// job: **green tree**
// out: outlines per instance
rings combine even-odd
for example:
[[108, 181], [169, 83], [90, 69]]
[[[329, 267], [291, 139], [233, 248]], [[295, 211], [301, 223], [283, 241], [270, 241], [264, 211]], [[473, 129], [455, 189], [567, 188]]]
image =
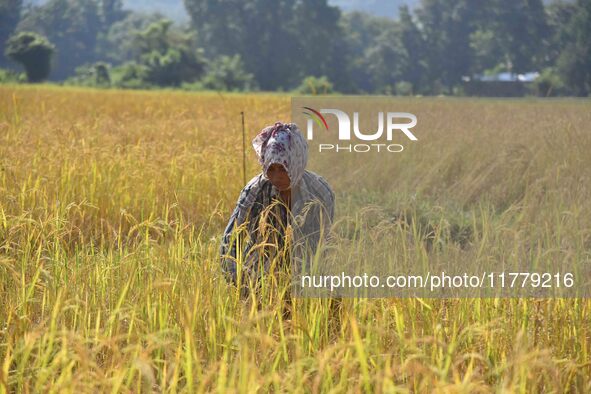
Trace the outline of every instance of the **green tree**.
[[54, 51], [54, 46], [44, 37], [32, 32], [22, 32], [13, 36], [7, 41], [6, 52], [6, 56], [19, 63], [24, 67], [29, 82], [40, 82], [48, 77], [51, 69], [51, 57]]
[[327, 1], [311, 0], [294, 1], [293, 22], [289, 28], [292, 32], [292, 36], [296, 36], [296, 52], [298, 61], [301, 65], [297, 83], [304, 77], [310, 75], [324, 75], [339, 91], [350, 91], [352, 87], [350, 80], [350, 76], [347, 64], [350, 60], [350, 51], [344, 37], [344, 30], [340, 23], [341, 13], [340, 8], [329, 5]]
[[4, 65], [4, 55], [6, 42], [14, 31], [20, 19], [22, 6], [22, 0], [0, 0], [0, 65]]
[[566, 43], [557, 60], [557, 66], [558, 72], [568, 87], [577, 95], [582, 96], [588, 96], [591, 92], [591, 0], [578, 0], [576, 10], [563, 32]]
[[287, 89], [297, 86], [304, 76], [321, 72], [343, 83], [347, 83], [349, 79], [346, 74], [346, 47], [339, 24], [340, 12], [336, 7], [329, 6], [326, 0], [253, 0], [183, 0], [195, 28], [198, 32], [199, 45], [205, 49], [205, 55], [211, 58], [221, 55], [240, 55], [248, 72], [252, 72], [262, 89], [271, 90], [282, 88]]
[[237, 54], [233, 56], [222, 55], [209, 63], [207, 69], [207, 73], [203, 79], [202, 83], [204, 88], [227, 91], [248, 91], [257, 89], [253, 74], [246, 72], [240, 55]]
[[373, 49], [376, 45], [376, 38], [382, 35], [385, 31], [389, 31], [395, 28], [395, 21], [387, 18], [371, 16], [371, 15], [359, 12], [343, 13], [340, 23], [348, 49], [348, 56], [345, 62], [345, 67], [347, 67], [351, 86], [349, 90], [344, 90], [339, 86], [339, 91], [346, 91], [358, 93], [368, 93], [376, 91], [375, 80], [375, 76], [373, 75], [372, 62], [379, 50]]
[[471, 33], [470, 38], [470, 43], [473, 53], [472, 71], [476, 73], [480, 73], [486, 70], [492, 70], [500, 66], [501, 70], [506, 70], [507, 58], [505, 53], [500, 45], [497, 34], [495, 31], [487, 29], [479, 29]]
[[551, 3], [546, 7], [546, 11], [549, 29], [551, 30], [550, 44], [547, 53], [547, 65], [551, 67], [556, 65], [556, 63], [563, 49], [568, 45], [572, 38], [568, 28], [571, 23], [572, 19], [578, 10], [578, 5], [574, 2], [567, 2], [557, 1]]
[[149, 25], [146, 29], [137, 34], [135, 42], [140, 53], [138, 63], [145, 67], [145, 77], [147, 82], [153, 84], [161, 86], [178, 86], [183, 82], [191, 82], [201, 77], [205, 69], [205, 61], [201, 50], [196, 48], [193, 35], [189, 33], [185, 33], [172, 29], [172, 20], [164, 19]]
[[317, 95], [333, 93], [333, 85], [326, 76], [317, 77], [313, 76], [308, 76], [303, 80], [298, 88], [298, 92], [302, 94]]
[[383, 94], [394, 94], [396, 83], [402, 80], [402, 76], [404, 64], [408, 64], [408, 60], [407, 55], [401, 41], [401, 36], [398, 25], [393, 25], [381, 33], [375, 40], [375, 44], [369, 48], [365, 55], [367, 62], [367, 67], [372, 77], [373, 92]]
[[485, 12], [480, 20], [478, 29], [481, 35], [473, 36], [473, 47], [488, 49], [480, 52], [480, 63], [487, 68], [493, 68], [502, 62], [505, 69], [510, 72], [521, 73], [538, 69], [545, 64], [551, 34], [542, 0], [489, 0], [482, 7]]
[[405, 61], [401, 66], [400, 75], [403, 80], [411, 84], [411, 92], [420, 90], [425, 81], [423, 80], [427, 66], [425, 60], [425, 42], [420, 31], [413, 18], [407, 5], [404, 5], [399, 8], [399, 21], [398, 21], [401, 43], [405, 53], [404, 57]]
[[145, 88], [149, 88], [150, 84], [146, 80], [147, 71], [145, 66], [132, 62], [127, 62], [112, 69], [110, 74], [113, 85], [122, 88], [136, 89]]
[[209, 57], [239, 54], [243, 60], [248, 71], [253, 73], [262, 90], [274, 90], [291, 86], [297, 82], [303, 63], [296, 54], [303, 57], [304, 47], [298, 47], [298, 38], [295, 34], [292, 27], [294, 23], [293, 0], [229, 0], [221, 3], [216, 0], [184, 0], [193, 24], [199, 33], [200, 45], [204, 48]]
[[106, 30], [115, 23], [126, 18], [131, 12], [123, 9], [123, 4], [122, 0], [99, 0], [98, 4], [99, 12], [103, 28], [103, 30]]
[[[209, 58], [213, 58], [218, 55], [227, 54], [232, 55], [240, 52], [240, 48], [243, 43], [242, 37], [245, 29], [246, 19], [255, 11], [252, 2], [240, 0], [226, 0], [222, 1], [212, 0], [184, 0], [185, 6], [195, 28], [199, 33], [199, 43], [205, 50], [205, 55]], [[276, 10], [280, 10], [281, 0], [277, 5]], [[270, 1], [268, 5], [272, 5]], [[247, 13], [246, 8], [249, 9]]]
[[553, 68], [547, 68], [542, 71], [540, 75], [534, 82], [532, 88], [533, 93], [539, 96], [545, 97], [554, 96], [559, 96], [564, 95], [569, 92], [565, 87], [561, 77], [557, 74]]
[[108, 87], [111, 85], [111, 81], [109, 69], [109, 65], [103, 62], [98, 62], [94, 64], [81, 66], [76, 69], [76, 75], [67, 79], [65, 83], [76, 85], [98, 87]]
[[100, 59], [97, 50], [97, 43], [101, 36], [106, 34], [111, 24], [125, 16], [126, 12], [122, 10], [121, 1], [111, 0], [49, 0], [40, 6], [36, 6], [26, 13], [17, 27], [17, 31], [34, 31], [47, 37], [57, 48], [53, 78], [62, 80], [74, 74], [76, 68], [82, 65], [94, 63]]
[[434, 85], [441, 84], [450, 95], [454, 86], [460, 82], [462, 77], [471, 73], [473, 60], [473, 52], [470, 42], [470, 35], [480, 27], [483, 16], [486, 12], [486, 5], [488, 0], [422, 0], [420, 8], [416, 11], [426, 45], [424, 50], [428, 80]]
[[124, 18], [115, 22], [109, 26], [107, 31], [99, 36], [96, 51], [98, 57], [114, 64], [122, 64], [136, 59], [140, 56], [141, 52], [137, 45], [137, 36], [149, 26], [163, 19], [163, 16], [158, 14], [145, 14], [136, 12], [132, 12], [127, 14]]

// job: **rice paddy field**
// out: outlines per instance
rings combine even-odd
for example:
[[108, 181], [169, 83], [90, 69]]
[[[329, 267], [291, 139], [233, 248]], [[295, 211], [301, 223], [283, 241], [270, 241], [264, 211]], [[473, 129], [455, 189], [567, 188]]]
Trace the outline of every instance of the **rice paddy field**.
[[[220, 237], [243, 186], [241, 112], [245, 112], [247, 139], [247, 180], [261, 171], [249, 141], [266, 125], [291, 119], [290, 96], [278, 94], [237, 94], [94, 90], [55, 86], [0, 86], [0, 393], [67, 392], [301, 392], [402, 392], [488, 393], [493, 392], [591, 392], [591, 299], [477, 298], [440, 299], [422, 298], [333, 299], [293, 298], [284, 314], [286, 285], [279, 279], [258, 298], [242, 298], [221, 276], [218, 253]], [[375, 258], [386, 255], [408, 263], [450, 258], [460, 264], [499, 263], [525, 258], [545, 258], [591, 265], [591, 103], [587, 100], [499, 100], [435, 98], [396, 98], [399, 109], [418, 115], [417, 142], [400, 154], [368, 160], [357, 157], [311, 155], [309, 168], [327, 179], [337, 194], [334, 229], [339, 255]], [[413, 217], [418, 226], [388, 225], [401, 211]]]

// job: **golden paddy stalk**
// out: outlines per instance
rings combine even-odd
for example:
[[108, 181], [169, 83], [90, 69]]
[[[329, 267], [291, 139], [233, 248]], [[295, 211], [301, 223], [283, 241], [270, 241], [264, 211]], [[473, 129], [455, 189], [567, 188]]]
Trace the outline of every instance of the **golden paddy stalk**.
[[[218, 252], [220, 235], [242, 187], [241, 111], [245, 111], [247, 139], [275, 120], [289, 119], [290, 96], [270, 94], [206, 94], [2, 86], [0, 90], [0, 393], [52, 391], [87, 392], [267, 392], [409, 392], [430, 391], [455, 392], [558, 392], [591, 390], [591, 302], [587, 299], [292, 299], [284, 315], [289, 277], [265, 278], [260, 297], [242, 297], [220, 274]], [[353, 159], [336, 168], [316, 155], [309, 167], [327, 178], [337, 193], [334, 231], [341, 258], [381, 258], [423, 264], [432, 259], [453, 259], [466, 264], [521, 259], [552, 258], [591, 263], [591, 137], [589, 101], [565, 100], [474, 100], [423, 98], [398, 100], [411, 112], [418, 114], [421, 143], [391, 161]], [[253, 152], [247, 156], [247, 178], [260, 171]], [[371, 167], [387, 175], [387, 181], [361, 176]]]

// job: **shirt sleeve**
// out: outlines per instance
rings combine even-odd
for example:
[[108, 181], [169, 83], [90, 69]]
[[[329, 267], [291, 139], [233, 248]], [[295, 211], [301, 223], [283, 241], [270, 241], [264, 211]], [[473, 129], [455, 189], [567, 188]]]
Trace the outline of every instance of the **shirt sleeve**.
[[326, 223], [326, 229], [329, 231], [334, 221], [335, 201], [335, 193], [325, 179], [321, 177], [318, 177], [318, 183], [323, 186], [318, 188], [320, 197], [323, 204], [323, 208], [326, 215], [327, 214], [328, 223]]
[[231, 238], [236, 223], [236, 219], [238, 214], [239, 207], [237, 204], [227, 224], [223, 234], [220, 249], [220, 258], [221, 268], [227, 280], [235, 283], [236, 279], [236, 240]]
[[237, 284], [237, 245], [243, 238], [241, 233], [234, 230], [241, 225], [240, 218], [244, 217], [249, 205], [248, 202], [253, 196], [257, 177], [255, 177], [243, 188], [221, 238], [220, 253], [220, 259], [221, 269], [227, 281]]
[[307, 193], [314, 197], [309, 201], [307, 201], [298, 218], [297, 241], [296, 250], [301, 267], [297, 267], [307, 271], [310, 267], [310, 262], [317, 250], [319, 243], [323, 243], [331, 239], [331, 230], [334, 219], [335, 205], [335, 195], [332, 189], [326, 181], [321, 177], [316, 175], [310, 178], [305, 185], [307, 189]]

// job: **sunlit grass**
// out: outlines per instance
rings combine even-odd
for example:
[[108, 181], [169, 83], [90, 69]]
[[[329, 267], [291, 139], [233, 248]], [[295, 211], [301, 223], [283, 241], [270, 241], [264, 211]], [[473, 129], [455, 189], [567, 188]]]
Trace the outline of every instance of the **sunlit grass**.
[[[259, 297], [241, 297], [237, 289], [227, 285], [219, 270], [219, 238], [243, 185], [240, 111], [245, 111], [248, 137], [252, 138], [262, 127], [290, 116], [289, 96], [103, 91], [77, 89], [1, 87], [0, 92], [0, 393], [61, 391], [82, 392], [174, 391], [377, 392], [554, 392], [591, 391], [591, 301], [584, 299], [324, 299], [288, 298], [288, 275], [265, 278]], [[401, 264], [449, 258], [464, 264], [541, 257], [591, 263], [591, 112], [587, 101], [478, 101], [427, 99], [399, 101], [419, 118], [420, 143], [390, 161], [355, 158], [334, 164], [332, 158], [312, 156], [310, 168], [326, 177], [337, 193], [335, 232], [338, 256], [345, 258], [389, 258]], [[260, 171], [253, 152], [247, 154], [247, 179]], [[395, 219], [413, 217], [409, 226]]]

